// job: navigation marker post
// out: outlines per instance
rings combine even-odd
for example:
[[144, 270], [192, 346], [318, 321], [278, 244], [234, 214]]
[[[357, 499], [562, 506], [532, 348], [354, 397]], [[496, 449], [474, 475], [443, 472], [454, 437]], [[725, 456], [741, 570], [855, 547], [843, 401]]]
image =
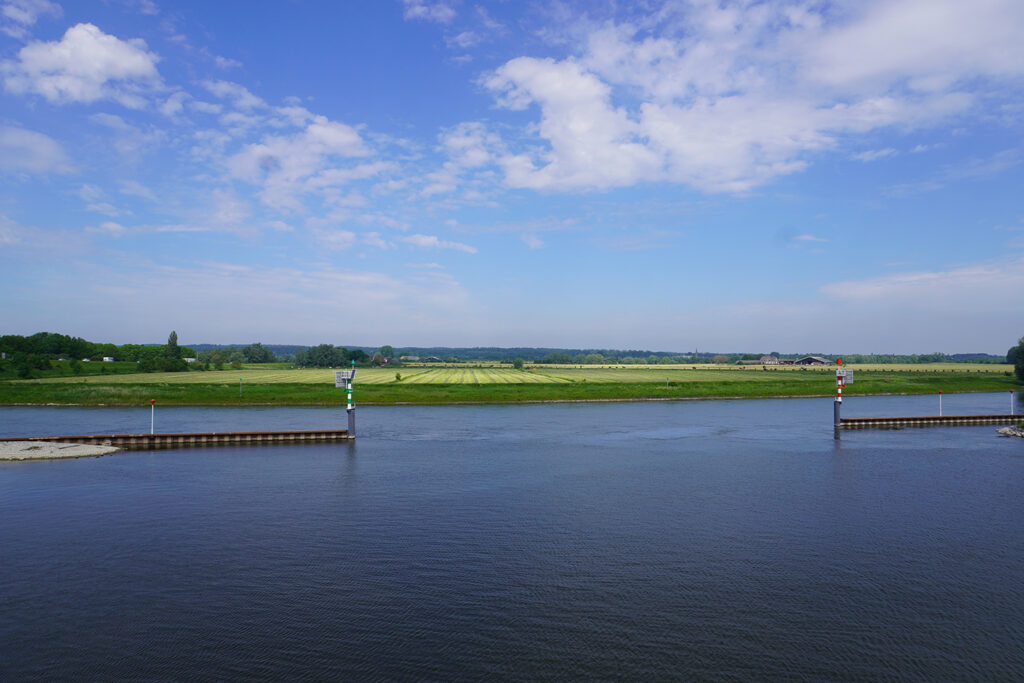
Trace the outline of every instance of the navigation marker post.
[[151, 399], [150, 404], [151, 402], [151, 429], [150, 433], [154, 435], [155, 415], [155, 399]]
[[943, 393], [941, 389], [939, 392], [939, 414], [940, 418], [943, 414], [942, 409], [942, 395]]
[[352, 396], [352, 386], [355, 373], [355, 362], [353, 359], [352, 364], [352, 369], [348, 371], [336, 371], [336, 388], [347, 388], [347, 403], [348, 433], [349, 437], [355, 437], [355, 413]]
[[838, 438], [841, 421], [842, 391], [845, 384], [853, 384], [853, 371], [851, 370], [842, 368], [842, 358], [837, 358], [836, 383], [837, 387], [836, 396], [834, 403], [834, 426], [836, 439]]
[[843, 374], [841, 366], [842, 362], [842, 358], [838, 358], [836, 362], [837, 363], [836, 378], [837, 393], [834, 402], [834, 428], [838, 430], [841, 420], [842, 386]]

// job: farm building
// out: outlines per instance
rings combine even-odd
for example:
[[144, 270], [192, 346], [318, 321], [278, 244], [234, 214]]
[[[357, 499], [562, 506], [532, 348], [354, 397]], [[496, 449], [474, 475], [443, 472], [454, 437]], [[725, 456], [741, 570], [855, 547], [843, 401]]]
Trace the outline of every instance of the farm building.
[[757, 360], [743, 360], [737, 361], [737, 364], [748, 365], [777, 365], [781, 362], [779, 358], [769, 355], [759, 357], [761, 358]]
[[806, 356], [796, 360], [791, 364], [796, 365], [802, 365], [806, 366], [817, 365], [831, 365], [832, 361], [822, 357], [814, 356]]

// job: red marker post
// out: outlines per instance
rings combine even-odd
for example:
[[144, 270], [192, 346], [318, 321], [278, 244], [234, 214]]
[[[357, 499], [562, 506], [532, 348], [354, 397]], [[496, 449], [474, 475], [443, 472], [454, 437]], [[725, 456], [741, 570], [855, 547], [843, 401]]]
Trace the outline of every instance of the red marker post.
[[842, 362], [842, 358], [837, 358], [836, 363], [837, 364], [836, 379], [837, 391], [834, 403], [834, 428], [836, 431], [836, 438], [838, 438], [838, 431], [841, 421], [841, 415], [840, 415], [842, 400], [842, 391], [844, 375], [841, 368]]
[[151, 432], [150, 430], [151, 435], [154, 434], [155, 414], [155, 399], [151, 399], [150, 404], [151, 402]]

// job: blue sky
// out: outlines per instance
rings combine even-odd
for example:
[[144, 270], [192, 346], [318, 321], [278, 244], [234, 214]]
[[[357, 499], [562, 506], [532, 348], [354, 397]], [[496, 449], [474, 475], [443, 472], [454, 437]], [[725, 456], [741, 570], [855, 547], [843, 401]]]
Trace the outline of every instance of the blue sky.
[[274, 343], [418, 346], [548, 346], [768, 352], [880, 353], [1004, 351], [1024, 333], [1024, 204], [1021, 133], [1024, 128], [1024, 4], [1017, 0], [880, 0], [849, 2], [654, 1], [629, 3], [388, 0], [376, 2], [212, 2], [0, 0], [0, 332], [19, 334], [48, 330], [119, 343], [160, 341], [174, 328], [183, 343]]

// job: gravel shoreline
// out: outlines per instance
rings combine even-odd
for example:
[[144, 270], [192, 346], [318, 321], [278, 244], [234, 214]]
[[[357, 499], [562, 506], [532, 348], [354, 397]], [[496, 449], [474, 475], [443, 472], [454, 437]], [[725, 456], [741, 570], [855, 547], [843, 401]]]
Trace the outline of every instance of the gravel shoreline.
[[89, 457], [96, 457], [118, 452], [119, 448], [111, 446], [63, 443], [40, 441], [8, 441], [0, 443], [0, 461], [19, 461], [59, 459]]

